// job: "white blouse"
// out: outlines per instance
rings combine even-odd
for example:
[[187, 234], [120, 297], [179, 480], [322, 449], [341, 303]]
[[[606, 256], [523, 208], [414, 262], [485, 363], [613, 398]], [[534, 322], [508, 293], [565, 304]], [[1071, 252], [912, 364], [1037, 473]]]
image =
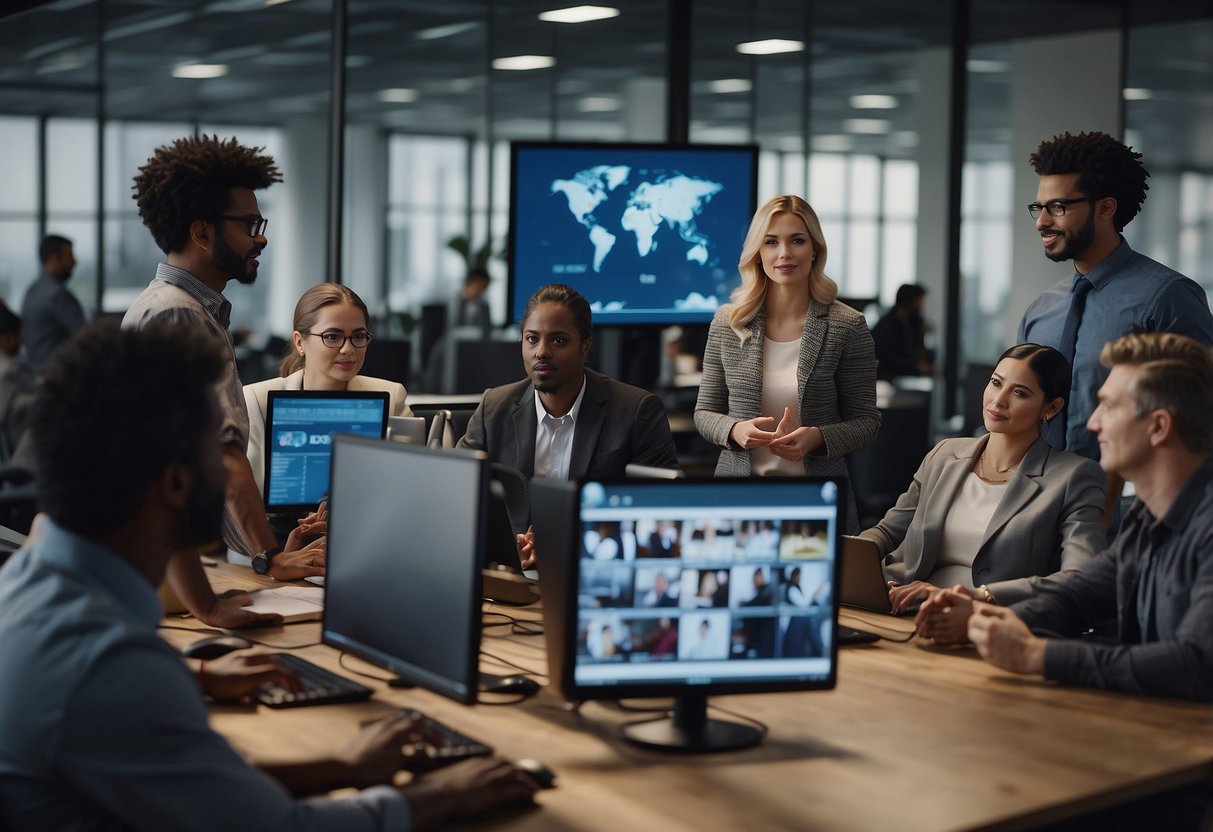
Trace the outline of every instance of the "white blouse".
[[979, 478], [976, 473], [970, 472], [963, 482], [961, 489], [949, 510], [943, 526], [940, 551], [934, 571], [927, 580], [936, 586], [947, 587], [958, 583], [970, 588], [974, 586], [972, 579], [972, 565], [992, 517], [1006, 489], [1006, 483], [990, 484]]
[[[800, 427], [800, 407], [797, 374], [801, 344], [801, 340], [781, 342], [764, 337], [763, 352], [762, 415], [775, 417], [777, 423], [782, 418], [784, 407], [790, 407], [794, 427]], [[758, 476], [804, 476], [805, 470], [803, 462], [782, 459], [765, 448], [754, 448], [751, 453], [751, 472]]]

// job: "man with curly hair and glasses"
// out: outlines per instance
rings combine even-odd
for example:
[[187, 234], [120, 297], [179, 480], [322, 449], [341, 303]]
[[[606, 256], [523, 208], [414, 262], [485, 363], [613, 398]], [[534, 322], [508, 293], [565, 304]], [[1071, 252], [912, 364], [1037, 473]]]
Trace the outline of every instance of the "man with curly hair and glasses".
[[[268, 221], [261, 213], [255, 192], [283, 179], [273, 159], [258, 148], [248, 148], [231, 139], [205, 136], [179, 139], [158, 149], [136, 175], [133, 188], [141, 219], [167, 258], [157, 266], [156, 275], [125, 315], [123, 328], [142, 329], [153, 323], [179, 324], [208, 333], [229, 360], [216, 388], [223, 418], [221, 437], [228, 476], [222, 537], [234, 549], [252, 557], [255, 570], [285, 581], [324, 573], [325, 538], [305, 541], [299, 528], [288, 539], [284, 550], [276, 544], [246, 453], [250, 425], [236, 365], [229, 325], [231, 304], [222, 293], [230, 280], [249, 285], [257, 279], [258, 258], [268, 243], [265, 233]], [[239, 626], [256, 618], [238, 607], [247, 597], [225, 602], [214, 597], [194, 551], [174, 557], [168, 572], [170, 583], [190, 610], [215, 626]], [[312, 533], [323, 531], [322, 524], [313, 524]]]
[[[1093, 434], [1085, 426], [1097, 404], [1096, 394], [1110, 372], [1099, 362], [1103, 345], [1127, 333], [1170, 332], [1191, 336], [1207, 346], [1213, 345], [1213, 321], [1205, 291], [1194, 281], [1132, 249], [1121, 233], [1145, 202], [1149, 173], [1142, 164], [1140, 154], [1103, 132], [1064, 133], [1043, 141], [1028, 160], [1040, 178], [1035, 202], [1027, 206], [1047, 258], [1056, 262], [1072, 260], [1076, 271], [1032, 301], [1019, 324], [1017, 342], [1033, 342], [1057, 348], [1073, 364], [1071, 393], [1066, 408], [1050, 420], [1044, 432], [1051, 445], [1099, 461], [1101, 452]], [[1110, 474], [1105, 520], [1110, 523], [1123, 487], [1123, 479]]]

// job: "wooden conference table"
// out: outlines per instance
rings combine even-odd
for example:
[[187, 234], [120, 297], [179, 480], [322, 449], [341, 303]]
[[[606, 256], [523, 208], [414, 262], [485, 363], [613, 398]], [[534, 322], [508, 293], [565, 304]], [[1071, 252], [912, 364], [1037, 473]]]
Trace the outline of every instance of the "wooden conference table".
[[[240, 749], [266, 753], [321, 753], [344, 745], [356, 733], [360, 721], [403, 705], [416, 707], [489, 744], [509, 758], [538, 757], [557, 773], [557, 788], [538, 794], [539, 809], [501, 814], [471, 827], [528, 830], [889, 830], [1022, 829], [1075, 816], [1211, 777], [1213, 770], [1213, 706], [1060, 687], [1004, 673], [982, 662], [972, 649], [941, 649], [917, 640], [902, 644], [883, 640], [873, 645], [841, 647], [836, 690], [720, 697], [710, 703], [771, 727], [760, 746], [739, 752], [699, 756], [649, 752], [623, 743], [613, 730], [620, 723], [645, 717], [590, 701], [576, 711], [548, 689], [522, 704], [463, 706], [426, 691], [393, 689], [351, 674], [350, 667], [381, 675], [382, 671], [347, 656], [343, 669], [333, 648], [313, 645], [300, 651], [308, 659], [378, 688], [373, 699], [364, 703], [279, 710], [248, 706], [212, 706], [213, 725]], [[545, 675], [542, 636], [509, 635], [509, 628], [488, 626], [484, 633], [482, 671], [512, 673], [494, 655]], [[312, 622], [247, 633], [285, 648], [319, 641], [319, 623]], [[270, 583], [242, 567], [224, 564], [208, 569], [217, 590]], [[910, 622], [843, 609], [842, 624], [908, 631]], [[541, 626], [539, 610], [495, 608], [536, 625]], [[193, 641], [194, 634], [165, 629], [166, 638], [178, 645]]]

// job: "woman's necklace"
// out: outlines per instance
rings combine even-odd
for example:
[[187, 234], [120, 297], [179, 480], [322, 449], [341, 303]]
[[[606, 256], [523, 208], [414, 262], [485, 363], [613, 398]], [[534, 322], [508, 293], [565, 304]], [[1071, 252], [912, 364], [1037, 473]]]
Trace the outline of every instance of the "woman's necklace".
[[[986, 474], [984, 463], [985, 455], [985, 451], [983, 451], [978, 460], [976, 472], [979, 478], [988, 483], [993, 484], [1002, 484], [1008, 482], [1011, 477], [1006, 477], [1000, 480], [990, 478]], [[1005, 474], [1012, 470], [1016, 465], [1012, 464], [1005, 468], [994, 468], [998, 474]]]

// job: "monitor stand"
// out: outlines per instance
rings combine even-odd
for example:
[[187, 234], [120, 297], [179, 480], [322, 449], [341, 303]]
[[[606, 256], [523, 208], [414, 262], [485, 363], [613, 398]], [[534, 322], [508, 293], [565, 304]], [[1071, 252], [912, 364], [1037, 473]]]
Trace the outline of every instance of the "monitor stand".
[[686, 752], [717, 752], [743, 749], [758, 744], [765, 735], [765, 730], [757, 726], [707, 718], [707, 696], [681, 696], [675, 698], [673, 714], [669, 717], [626, 724], [619, 728], [624, 739], [637, 745], [654, 750]]
[[524, 606], [535, 603], [540, 600], [539, 588], [537, 582], [517, 572], [502, 568], [482, 569], [483, 582], [482, 587], [485, 598], [500, 604], [515, 606]]

